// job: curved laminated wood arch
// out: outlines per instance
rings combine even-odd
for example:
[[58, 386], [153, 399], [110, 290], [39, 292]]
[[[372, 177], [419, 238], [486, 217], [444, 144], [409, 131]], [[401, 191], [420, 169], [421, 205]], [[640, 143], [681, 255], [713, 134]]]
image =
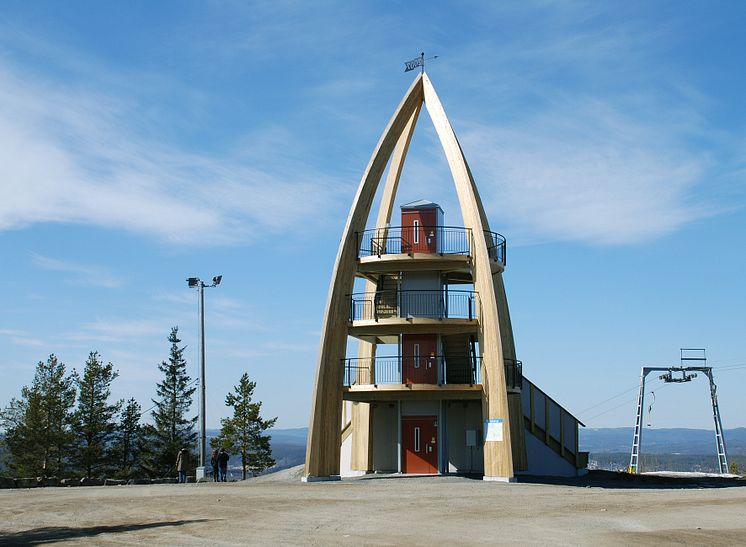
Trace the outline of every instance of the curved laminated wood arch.
[[[510, 418], [503, 362], [503, 346], [507, 343], [514, 359], [512, 332], [501, 335], [501, 327], [511, 329], [501, 276], [493, 278], [485, 236], [476, 238], [489, 228], [481, 201], [461, 148], [438, 97], [427, 75], [423, 73], [416, 77], [388, 124], [372, 155], [357, 192], [344, 230], [333, 271], [323, 323], [312, 405], [306, 456], [305, 476], [306, 480], [338, 476], [340, 461], [342, 390], [339, 363], [345, 358], [347, 338], [347, 297], [352, 292], [356, 265], [355, 232], [364, 231], [373, 199], [387, 163], [392, 159], [379, 209], [376, 227], [383, 228], [389, 223], [402, 167], [423, 102], [432, 120], [446, 156], [456, 189], [465, 226], [474, 233], [473, 278], [476, 292], [480, 294], [481, 305], [478, 337], [482, 355], [483, 417], [496, 422], [502, 420], [502, 434], [484, 443], [484, 474], [486, 480], [511, 480], [513, 476], [513, 458], [511, 448]], [[375, 345], [361, 342], [360, 355], [374, 356]], [[367, 415], [357, 417], [357, 422], [370, 419]], [[501, 325], [501, 310], [504, 314]]]
[[364, 230], [374, 196], [386, 166], [400, 136], [415, 110], [421, 107], [423, 99], [422, 74], [415, 79], [388, 124], [372, 155], [355, 196], [342, 237], [334, 267], [324, 316], [312, 403], [306, 454], [305, 477], [331, 477], [339, 475], [341, 432], [341, 377], [338, 365], [345, 356], [347, 337], [347, 296], [351, 293], [354, 281], [356, 260], [355, 233]]
[[[416, 107], [399, 138], [391, 158], [388, 172], [383, 190], [375, 227], [385, 239], [387, 233], [387, 228], [390, 223], [395, 199], [404, 163], [421, 108], [421, 104]], [[351, 469], [366, 472], [372, 470], [373, 461], [371, 448], [372, 436], [372, 418], [370, 403], [359, 402], [353, 404], [351, 413], [352, 433]], [[367, 360], [372, 364], [376, 354], [376, 344], [363, 340], [359, 340], [358, 358], [363, 362]], [[369, 280], [365, 284], [365, 293], [371, 293], [376, 291], [376, 284]], [[371, 365], [370, 378], [376, 377]]]
[[513, 476], [513, 468], [507, 391], [504, 370], [504, 362], [497, 302], [484, 231], [488, 224], [480, 198], [458, 141], [437, 95], [427, 75], [423, 74], [425, 105], [434, 125], [447, 159], [456, 188], [465, 227], [471, 229], [474, 236], [473, 267], [474, 290], [479, 293], [481, 305], [479, 326], [479, 342], [482, 355], [483, 419], [502, 420], [502, 441], [484, 441], [484, 477], [489, 480], [510, 480]]

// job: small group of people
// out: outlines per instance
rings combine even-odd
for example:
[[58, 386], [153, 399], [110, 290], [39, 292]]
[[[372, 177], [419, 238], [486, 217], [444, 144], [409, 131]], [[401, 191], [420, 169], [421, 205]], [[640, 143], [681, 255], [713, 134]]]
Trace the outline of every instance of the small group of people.
[[224, 447], [222, 448], [213, 450], [211, 458], [211, 463], [213, 471], [213, 478], [215, 482], [226, 482], [228, 461], [229, 461], [229, 455]]
[[[227, 478], [227, 468], [229, 459], [229, 455], [225, 448], [213, 450], [211, 458], [211, 462], [213, 473], [213, 478], [215, 482], [226, 482]], [[190, 465], [190, 453], [188, 448], [183, 448], [178, 452], [175, 466], [178, 472], [178, 483], [187, 483], [187, 471]]]

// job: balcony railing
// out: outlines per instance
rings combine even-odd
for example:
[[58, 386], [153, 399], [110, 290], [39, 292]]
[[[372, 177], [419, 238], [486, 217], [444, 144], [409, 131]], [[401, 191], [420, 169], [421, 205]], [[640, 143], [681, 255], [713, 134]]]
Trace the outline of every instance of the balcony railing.
[[385, 228], [368, 230], [356, 233], [358, 240], [358, 257], [388, 254], [404, 254], [416, 252], [429, 253], [470, 255], [472, 244], [471, 240], [472, 236], [470, 229], [461, 227], [439, 226], [400, 227]]
[[[471, 229], [462, 227], [440, 226], [403, 227], [399, 226], [356, 232], [357, 258], [389, 254], [432, 253], [432, 254], [473, 256], [473, 238]], [[504, 266], [506, 255], [506, 240], [501, 234], [484, 231], [490, 260], [500, 261]]]
[[435, 356], [402, 356], [343, 359], [343, 385], [348, 386], [355, 385], [386, 384], [478, 384], [480, 376], [480, 358], [467, 357], [446, 359], [442, 354]]
[[506, 384], [509, 389], [520, 391], [522, 387], [522, 362], [519, 360], [504, 358]]
[[376, 320], [391, 318], [410, 318], [419, 317], [443, 319], [452, 318], [458, 318], [471, 320], [477, 317], [478, 305], [478, 293], [471, 291], [441, 290], [407, 290], [403, 291], [390, 290], [364, 293], [357, 293], [350, 296], [350, 321], [365, 320]]
[[503, 266], [506, 265], [506, 241], [505, 237], [498, 233], [485, 231], [488, 255], [491, 260], [497, 261], [503, 264]]
[[[467, 357], [446, 359], [443, 355], [425, 357], [411, 357], [403, 356], [342, 359], [343, 385], [348, 387], [354, 385], [403, 384], [468, 384], [472, 385], [481, 383], [481, 357]], [[522, 384], [522, 364], [519, 360], [504, 359], [504, 367], [507, 389], [520, 391]]]

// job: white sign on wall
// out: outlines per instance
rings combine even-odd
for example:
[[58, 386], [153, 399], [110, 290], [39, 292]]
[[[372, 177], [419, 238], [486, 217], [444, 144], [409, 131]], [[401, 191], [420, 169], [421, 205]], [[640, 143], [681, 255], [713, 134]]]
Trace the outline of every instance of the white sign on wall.
[[495, 419], [484, 419], [484, 428], [485, 432], [484, 437], [485, 442], [493, 441], [497, 441], [501, 442], [504, 440], [503, 435], [503, 419], [499, 418]]

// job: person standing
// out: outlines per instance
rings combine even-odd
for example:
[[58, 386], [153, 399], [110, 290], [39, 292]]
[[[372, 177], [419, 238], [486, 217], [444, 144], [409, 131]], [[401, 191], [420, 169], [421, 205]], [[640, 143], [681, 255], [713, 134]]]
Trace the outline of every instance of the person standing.
[[182, 448], [179, 452], [177, 456], [176, 464], [176, 468], [178, 472], [178, 483], [187, 483], [186, 475], [188, 467], [189, 461], [189, 452], [187, 448]]
[[224, 447], [219, 450], [220, 451], [218, 455], [219, 473], [219, 478], [221, 482], [226, 482], [227, 470], [228, 463], [229, 459], [229, 455]]
[[218, 461], [219, 451], [217, 448], [213, 450], [211, 457], [211, 463], [214, 483], [219, 481], [219, 470]]

